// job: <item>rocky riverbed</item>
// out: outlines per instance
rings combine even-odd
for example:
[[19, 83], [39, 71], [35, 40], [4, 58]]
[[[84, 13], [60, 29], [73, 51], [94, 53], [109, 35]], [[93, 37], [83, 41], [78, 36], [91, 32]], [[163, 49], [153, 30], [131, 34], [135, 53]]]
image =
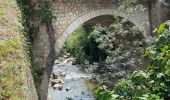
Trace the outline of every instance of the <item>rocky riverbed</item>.
[[93, 81], [95, 75], [91, 74], [89, 74], [85, 73], [79, 65], [76, 65], [74, 58], [66, 57], [65, 58], [67, 59], [63, 60], [59, 59], [54, 63], [56, 63], [53, 68], [53, 70], [49, 84], [48, 93], [48, 100], [95, 100], [94, 93], [93, 95], [94, 91], [96, 85], [94, 85], [92, 81]]

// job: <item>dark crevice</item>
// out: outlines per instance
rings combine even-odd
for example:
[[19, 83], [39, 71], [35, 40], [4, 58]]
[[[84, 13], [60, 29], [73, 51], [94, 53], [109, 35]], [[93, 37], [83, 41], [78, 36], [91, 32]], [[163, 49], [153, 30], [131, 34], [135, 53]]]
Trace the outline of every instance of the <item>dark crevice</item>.
[[46, 24], [47, 28], [47, 32], [49, 44], [50, 47], [49, 54], [47, 58], [46, 65], [47, 67], [46, 68], [48, 75], [48, 77], [50, 77], [53, 65], [56, 57], [55, 52], [55, 47], [54, 43], [55, 45], [54, 35], [54, 31], [53, 27], [51, 23], [48, 23]]
[[148, 1], [148, 10], [149, 18], [150, 28], [150, 32], [149, 32], [151, 36], [153, 36], [153, 32], [152, 34], [153, 28], [152, 15], [152, 1]]

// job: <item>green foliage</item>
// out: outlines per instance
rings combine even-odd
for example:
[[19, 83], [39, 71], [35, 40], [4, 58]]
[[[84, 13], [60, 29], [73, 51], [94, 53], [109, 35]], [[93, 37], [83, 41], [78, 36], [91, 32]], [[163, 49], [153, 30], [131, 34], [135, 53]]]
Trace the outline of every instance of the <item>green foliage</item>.
[[66, 47], [67, 51], [75, 57], [76, 57], [77, 61], [82, 64], [84, 64], [86, 59], [88, 61], [91, 63], [96, 62], [94, 61], [99, 61], [100, 58], [103, 58], [102, 51], [97, 47], [98, 45], [95, 40], [95, 39], [92, 34], [94, 33], [92, 33], [93, 31], [93, 27], [90, 25], [83, 25], [81, 26], [75, 30], [71, 36], [67, 39], [66, 43]]
[[[16, 0], [19, 7], [22, 12], [22, 21], [23, 25], [25, 30], [26, 28], [26, 32], [30, 34], [24, 34], [28, 36], [25, 36], [29, 38], [29, 40], [27, 41], [32, 42], [35, 37], [36, 37], [37, 33], [39, 30], [39, 25], [42, 24], [46, 24], [47, 26], [47, 23], [51, 23], [52, 19], [56, 17], [53, 15], [53, 11], [52, 4], [48, 1], [43, 1], [45, 0], [40, 1], [35, 5], [31, 4], [31, 1], [29, 0]], [[34, 24], [33, 23], [30, 27], [30, 25], [29, 21], [30, 22], [31, 20]], [[29, 30], [28, 28], [29, 26]]]
[[79, 63], [83, 64], [84, 67], [86, 72], [97, 72], [102, 73], [102, 83], [110, 81], [110, 79], [115, 80], [124, 77], [133, 70], [138, 69], [137, 65], [141, 67], [143, 63], [143, 59], [142, 55], [144, 54], [144, 47], [145, 43], [144, 42], [143, 37], [137, 27], [133, 26], [133, 24], [129, 22], [123, 22], [122, 18], [118, 17], [115, 17], [114, 20], [113, 24], [108, 27], [105, 27], [97, 26], [93, 28], [90, 26], [84, 25], [80, 27], [70, 36], [66, 42], [66, 48], [68, 52], [73, 55], [77, 59]]
[[19, 92], [23, 91], [25, 91], [24, 90], [22, 86], [24, 84], [24, 80], [22, 75], [23, 71], [23, 70], [26, 66], [25, 62], [25, 58], [23, 56], [21, 47], [22, 45], [22, 41], [19, 39], [11, 39], [7, 40], [1, 40], [0, 43], [0, 76], [0, 98], [3, 99], [10, 99], [8, 98], [15, 99], [19, 99], [24, 97], [14, 97], [17, 95], [24, 95], [24, 92], [22, 93]]
[[6, 11], [2, 8], [0, 8], [0, 15], [3, 15], [5, 12]]
[[39, 5], [33, 6], [29, 0], [17, 0], [17, 2], [19, 6], [23, 13], [24, 18], [26, 18], [23, 20], [28, 21], [30, 16], [33, 17], [30, 15], [34, 14], [34, 17], [38, 17], [36, 18], [40, 19], [41, 24], [42, 23], [46, 23], [51, 22], [54, 17], [53, 15], [53, 11], [52, 4], [48, 1], [39, 1], [41, 2], [37, 4]]
[[123, 10], [128, 12], [129, 14], [133, 12], [142, 12], [144, 10], [143, 5], [139, 4], [139, 1], [141, 0], [119, 0], [120, 4], [119, 10]]
[[51, 22], [54, 17], [53, 15], [53, 11], [52, 6], [50, 2], [44, 1], [46, 2], [43, 2], [40, 6], [39, 4], [39, 8], [34, 10], [36, 10], [36, 12], [40, 15], [38, 15], [40, 18], [41, 23], [47, 23]]
[[[43, 73], [44, 70], [39, 68], [35, 65], [35, 60], [33, 56], [33, 54], [31, 51], [29, 54], [29, 59], [30, 67], [33, 77], [35, 85], [36, 88], [39, 89], [39, 86], [41, 82]], [[31, 48], [30, 47], [30, 49], [31, 49]]]
[[82, 52], [83, 46], [85, 43], [87, 39], [87, 34], [89, 33], [86, 33], [83, 26], [81, 26], [75, 30], [71, 36], [67, 39], [66, 44], [66, 50], [76, 58], [79, 63], [83, 63], [84, 56], [84, 52]]
[[111, 27], [103, 27], [99, 26], [95, 27], [93, 34], [98, 44], [98, 48], [103, 51], [107, 54], [107, 58], [102, 62], [105, 64], [104, 71], [102, 67], [98, 70], [103, 74], [100, 76], [103, 76], [103, 81], [110, 81], [111, 78], [113, 80], [118, 79], [124, 77], [130, 72], [139, 68], [138, 66], [142, 67], [143, 62], [143, 58], [142, 56], [144, 53], [144, 47], [145, 45], [142, 34], [140, 33], [139, 29], [134, 26], [129, 22], [123, 22], [122, 18], [116, 17], [115, 16], [115, 20], [112, 25], [109, 26]]
[[138, 3], [142, 1], [139, 0], [118, 0], [118, 1], [120, 5], [118, 11], [122, 11], [128, 14], [126, 15], [128, 16], [127, 19], [124, 20], [128, 20], [129, 16], [130, 18], [134, 12], [136, 12], [140, 13], [144, 11], [145, 9], [142, 4]]
[[149, 58], [150, 62], [147, 72], [141, 71], [136, 71], [129, 75], [127, 79], [124, 79], [117, 84], [113, 90], [108, 90], [105, 86], [104, 88], [102, 87], [97, 90], [96, 91], [97, 96], [97, 100], [166, 100], [170, 99], [170, 31], [169, 27], [170, 25], [170, 21], [167, 22], [162, 24], [161, 24], [157, 31], [159, 35], [160, 36], [156, 39], [155, 43], [152, 48], [149, 48], [146, 53], [146, 54]]
[[0, 51], [0, 60], [3, 60], [4, 58], [5, 56], [6, 58], [7, 54], [12, 53], [10, 52], [16, 51], [16, 47], [17, 47], [19, 41], [17, 40], [5, 40], [7, 41], [2, 41], [4, 42], [0, 44], [0, 48], [1, 46]]

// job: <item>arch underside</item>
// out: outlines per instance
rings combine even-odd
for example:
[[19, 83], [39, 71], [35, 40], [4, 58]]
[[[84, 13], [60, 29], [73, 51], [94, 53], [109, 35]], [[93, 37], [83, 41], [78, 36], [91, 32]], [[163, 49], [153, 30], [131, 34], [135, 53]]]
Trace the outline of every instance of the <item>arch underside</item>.
[[[144, 13], [136, 13], [132, 14], [132, 16], [130, 18], [127, 16], [128, 14], [124, 12], [117, 12], [117, 9], [101, 9], [99, 10], [95, 10], [83, 15], [72, 22], [68, 26], [62, 34], [61, 32], [61, 34], [57, 39], [55, 45], [56, 52], [59, 52], [60, 48], [61, 49], [65, 42], [68, 37], [73, 33], [76, 28], [77, 28], [82, 24], [96, 17], [104, 15], [113, 15], [120, 16], [124, 18], [129, 20], [131, 22], [136, 25], [141, 25], [143, 23], [148, 22], [148, 16], [144, 16], [147, 15], [144, 11]], [[148, 27], [146, 24], [144, 31], [142, 32], [145, 38], [147, 36], [146, 32], [148, 32]]]

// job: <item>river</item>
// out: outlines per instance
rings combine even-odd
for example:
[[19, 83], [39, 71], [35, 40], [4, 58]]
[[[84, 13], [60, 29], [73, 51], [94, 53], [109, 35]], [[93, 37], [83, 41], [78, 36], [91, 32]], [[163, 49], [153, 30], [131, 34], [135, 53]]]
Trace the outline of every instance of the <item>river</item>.
[[[57, 89], [53, 89], [55, 88], [49, 83], [48, 94], [48, 100], [95, 100], [94, 94], [94, 90], [96, 86], [97, 85], [94, 85], [92, 81], [93, 79], [93, 75], [91, 74], [85, 73], [79, 65], [72, 65], [72, 62], [67, 60], [70, 58], [67, 59], [59, 63], [54, 65], [53, 70], [53, 72], [57, 71], [64, 72], [65, 74], [65, 76], [61, 79], [65, 82], [62, 84], [62, 88], [61, 90]], [[52, 80], [51, 78], [50, 80]]]

